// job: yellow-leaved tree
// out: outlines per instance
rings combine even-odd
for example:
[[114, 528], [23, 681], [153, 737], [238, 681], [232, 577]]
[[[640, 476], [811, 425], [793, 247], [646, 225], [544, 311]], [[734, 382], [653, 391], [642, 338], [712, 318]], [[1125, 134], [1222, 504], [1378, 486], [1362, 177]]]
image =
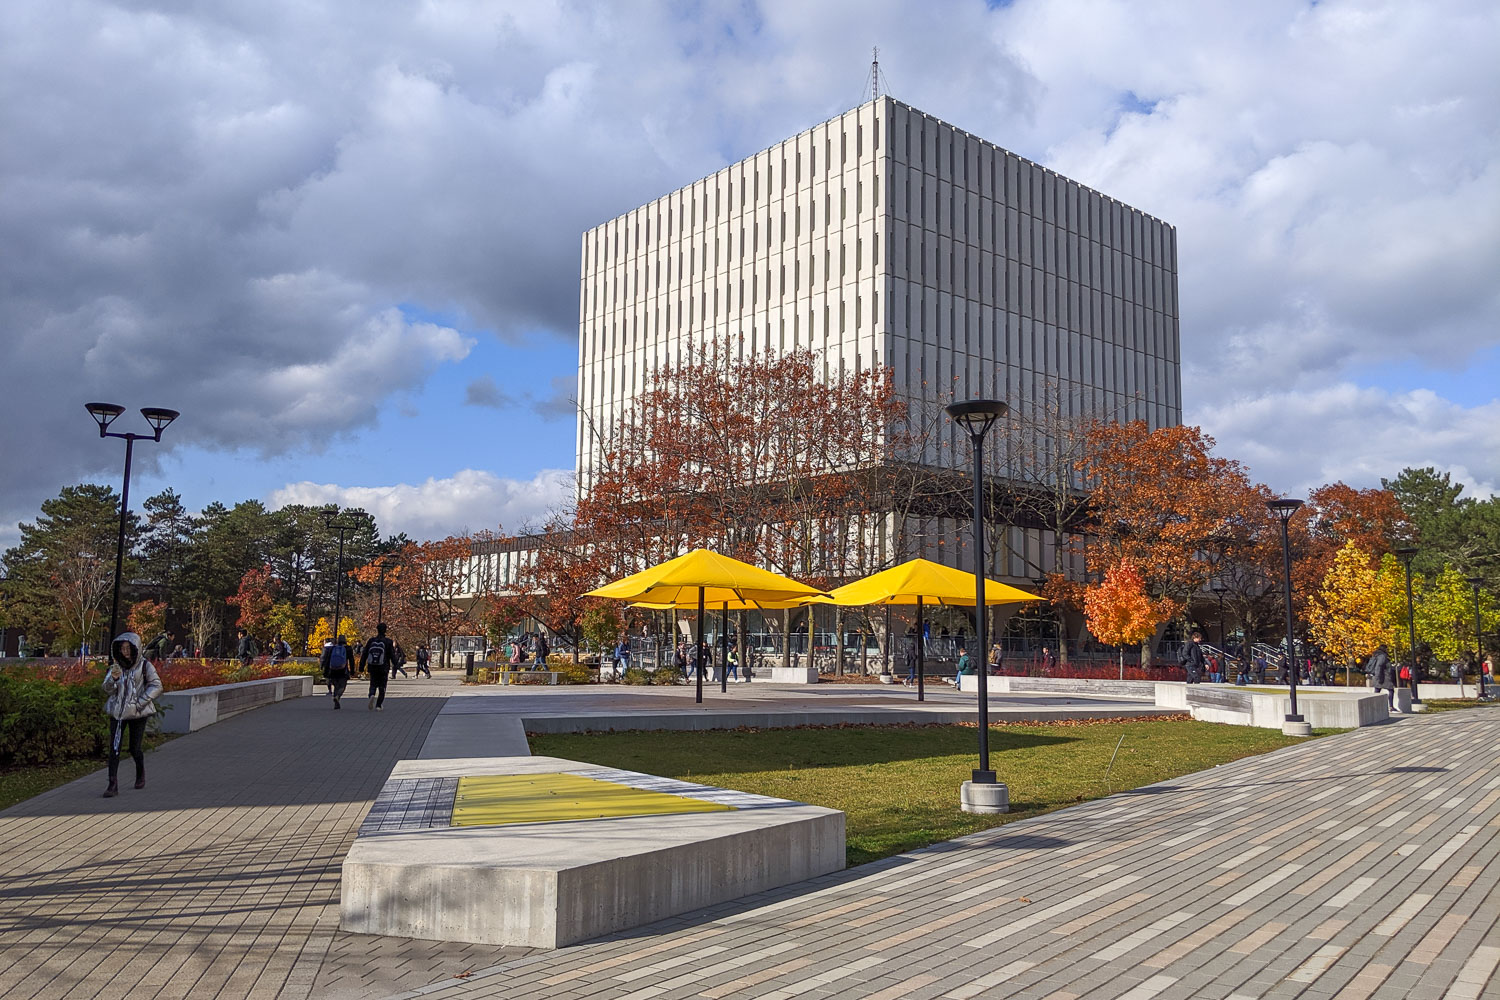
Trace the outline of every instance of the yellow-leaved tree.
[[[1336, 660], [1348, 666], [1371, 655], [1381, 643], [1390, 641], [1383, 605], [1378, 573], [1372, 565], [1370, 556], [1351, 541], [1339, 549], [1318, 590], [1309, 601], [1307, 612], [1312, 638]], [[1404, 588], [1401, 595], [1404, 609]]]
[[[1450, 565], [1445, 565], [1431, 585], [1426, 587], [1416, 608], [1418, 641], [1429, 643], [1436, 659], [1440, 661], [1458, 660], [1474, 650], [1474, 596], [1472, 588], [1465, 577]], [[1481, 619], [1485, 618], [1483, 596], [1481, 592]]]
[[[1405, 569], [1396, 556], [1387, 553], [1382, 558], [1377, 574], [1376, 584], [1378, 613], [1384, 641], [1390, 645], [1392, 661], [1405, 663], [1409, 655], [1409, 623], [1407, 596], [1405, 586]], [[1423, 581], [1420, 575], [1413, 575], [1413, 601], [1420, 601], [1423, 593]]]
[[[309, 655], [317, 656], [321, 655], [323, 644], [331, 638], [333, 634], [329, 617], [320, 617], [311, 633], [309, 640]], [[352, 647], [358, 644], [360, 638], [353, 619], [346, 616], [340, 616], [341, 627], [338, 633], [344, 636], [348, 644]]]

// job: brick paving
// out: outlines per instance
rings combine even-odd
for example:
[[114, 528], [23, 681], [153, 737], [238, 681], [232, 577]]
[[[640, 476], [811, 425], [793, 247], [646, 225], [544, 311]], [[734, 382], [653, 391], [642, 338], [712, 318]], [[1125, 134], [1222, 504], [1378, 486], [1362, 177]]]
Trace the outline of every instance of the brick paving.
[[168, 744], [148, 757], [149, 789], [125, 788], [120, 799], [102, 800], [102, 772], [0, 812], [0, 999], [183, 997], [348, 1000], [369, 996], [669, 999], [680, 997], [972, 997], [1250, 1000], [1254, 998], [1500, 997], [1500, 710], [1419, 717], [1310, 743], [1058, 812], [585, 945], [548, 953], [348, 934], [337, 930], [339, 864], [395, 760], [415, 757], [454, 680], [435, 681], [398, 680], [384, 712], [370, 713], [356, 696], [337, 714], [321, 694], [264, 708]]
[[603, 941], [534, 955], [401, 995], [439, 1000], [497, 997], [671, 1000], [675, 998], [1017, 998], [1021, 1000], [1251, 1000], [1255, 998], [1453, 998], [1500, 997], [1500, 710], [1483, 710], [1419, 717], [1308, 743], [1014, 824], [775, 892], [685, 915]]
[[255, 710], [176, 740], [147, 755], [148, 788], [133, 790], [133, 764], [122, 760], [120, 798], [105, 801], [103, 770], [0, 812], [0, 999], [19, 1000], [132, 997], [332, 1000], [388, 994], [525, 953], [514, 950], [352, 935], [337, 931], [340, 866], [356, 830], [396, 760], [414, 757], [456, 679], [439, 674], [435, 681], [397, 679], [382, 712], [369, 712], [354, 682], [340, 712], [320, 693]]

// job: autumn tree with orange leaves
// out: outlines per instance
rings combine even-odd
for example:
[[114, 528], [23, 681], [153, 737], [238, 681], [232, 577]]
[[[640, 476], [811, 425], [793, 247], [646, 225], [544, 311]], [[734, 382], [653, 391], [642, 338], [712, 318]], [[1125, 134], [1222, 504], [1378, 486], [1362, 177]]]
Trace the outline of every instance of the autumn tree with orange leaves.
[[[477, 627], [470, 613], [468, 574], [474, 539], [467, 535], [453, 535], [439, 540], [409, 543], [381, 557], [386, 563], [384, 615], [389, 630], [410, 654], [417, 642], [436, 641], [441, 649], [442, 663], [447, 660], [453, 637], [473, 633]], [[351, 576], [367, 587], [378, 586], [379, 562], [371, 562], [352, 571]]]
[[270, 566], [249, 569], [242, 577], [236, 594], [227, 599], [227, 603], [238, 608], [237, 626], [252, 634], [259, 634], [264, 627], [274, 605], [279, 585]]
[[893, 389], [889, 367], [858, 371], [825, 371], [825, 358], [812, 350], [747, 352], [739, 339], [727, 339], [690, 347], [679, 361], [655, 370], [615, 427], [596, 429], [606, 441], [586, 488], [572, 509], [553, 513], [513, 600], [552, 630], [573, 636], [590, 600], [581, 595], [602, 583], [702, 546], [818, 584], [864, 576], [900, 560], [905, 509], [921, 496], [928, 473], [890, 459], [910, 448], [907, 407]]
[[1091, 542], [1088, 553], [1091, 570], [1103, 572], [1127, 562], [1138, 569], [1146, 593], [1164, 621], [1183, 612], [1192, 596], [1205, 587], [1221, 562], [1231, 560], [1249, 541], [1265, 512], [1255, 513], [1247, 498], [1255, 492], [1239, 462], [1212, 456], [1213, 440], [1196, 427], [1172, 426], [1151, 430], [1142, 420], [1121, 424], [1096, 424], [1091, 431], [1094, 445], [1082, 464], [1090, 491]]
[[[1120, 671], [1123, 679], [1123, 646], [1130, 644], [1143, 644], [1153, 637], [1159, 625], [1174, 612], [1172, 605], [1153, 602], [1146, 592], [1142, 576], [1133, 563], [1125, 560], [1109, 568], [1099, 584], [1088, 589], [1084, 598], [1085, 618], [1091, 633], [1101, 642], [1121, 647]], [[1149, 662], [1143, 649], [1142, 664]]]

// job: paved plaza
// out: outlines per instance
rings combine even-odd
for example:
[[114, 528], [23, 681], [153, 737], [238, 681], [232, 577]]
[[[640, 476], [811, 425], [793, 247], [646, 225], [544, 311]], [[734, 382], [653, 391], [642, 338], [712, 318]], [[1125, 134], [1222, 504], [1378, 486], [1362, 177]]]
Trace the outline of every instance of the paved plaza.
[[[171, 742], [147, 758], [151, 785], [103, 801], [101, 775], [73, 782], [0, 813], [0, 999], [124, 997], [323, 998], [418, 996], [441, 998], [913, 997], [1148, 998], [1500, 997], [1500, 710], [1421, 716], [1300, 745], [555, 952], [354, 936], [337, 930], [339, 866], [368, 807], [397, 760], [443, 753], [440, 729], [465, 715], [447, 739], [463, 746], [482, 739], [475, 723], [573, 715], [620, 714], [835, 711], [869, 705], [912, 712], [911, 692], [877, 688], [737, 689], [695, 707], [690, 689], [532, 691], [454, 698], [455, 679], [398, 680], [384, 713], [368, 712], [356, 697], [337, 713], [321, 694], [263, 708]], [[948, 690], [918, 712], [964, 711], [973, 701]], [[1023, 715], [1046, 707], [1006, 695], [1000, 707]]]

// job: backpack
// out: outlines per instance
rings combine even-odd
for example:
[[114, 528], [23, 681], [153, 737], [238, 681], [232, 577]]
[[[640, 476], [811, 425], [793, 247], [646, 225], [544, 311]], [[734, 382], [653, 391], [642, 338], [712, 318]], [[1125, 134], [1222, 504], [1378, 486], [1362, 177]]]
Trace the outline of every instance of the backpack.
[[366, 649], [366, 662], [368, 666], [375, 667], [383, 666], [386, 661], [385, 643], [377, 639], [370, 642]]
[[335, 673], [347, 671], [347, 646], [335, 644], [329, 648], [328, 672]]

